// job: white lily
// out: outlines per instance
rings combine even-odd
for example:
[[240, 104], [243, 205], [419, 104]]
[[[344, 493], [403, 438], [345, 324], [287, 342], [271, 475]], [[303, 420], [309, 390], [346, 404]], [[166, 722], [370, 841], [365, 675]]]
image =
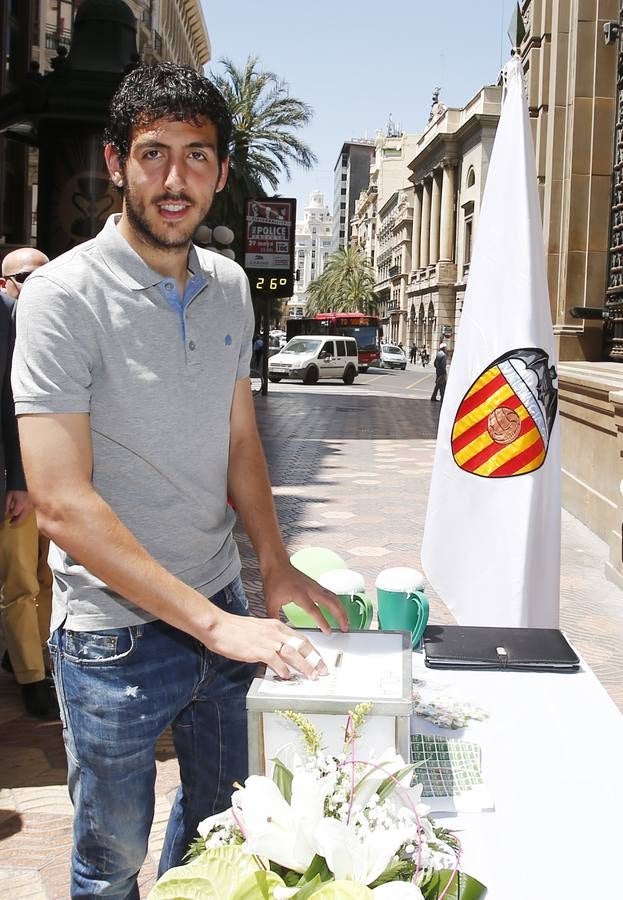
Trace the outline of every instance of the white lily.
[[245, 845], [248, 852], [260, 855], [296, 872], [303, 873], [308, 867], [316, 853], [315, 831], [323, 816], [325, 798], [333, 785], [327, 780], [317, 778], [302, 769], [293, 772], [291, 803], [287, 803], [276, 784], [266, 776], [251, 776], [246, 780], [244, 788], [235, 792], [232, 800], [246, 837]]
[[376, 880], [389, 865], [392, 858], [399, 848], [413, 833], [412, 828], [377, 829], [359, 837], [353, 828], [338, 819], [323, 818], [316, 828], [316, 849], [318, 854], [324, 857], [336, 880], [348, 880], [367, 885]]
[[386, 883], [372, 890], [372, 894], [375, 900], [424, 900], [423, 894], [417, 886], [411, 882], [397, 881]]
[[[391, 775], [395, 777], [399, 771], [406, 766], [404, 759], [391, 748], [387, 748], [377, 759], [372, 754], [369, 762], [357, 779], [356, 796], [357, 804], [364, 807], [375, 793], [383, 782]], [[408, 788], [413, 773], [411, 771], [398, 780], [401, 787]], [[346, 765], [346, 770], [350, 773], [350, 769]]]
[[211, 816], [203, 820], [198, 826], [198, 832], [201, 837], [205, 839], [216, 828], [220, 826], [226, 827], [230, 827], [234, 825], [235, 821], [233, 817], [231, 808], [219, 813]]

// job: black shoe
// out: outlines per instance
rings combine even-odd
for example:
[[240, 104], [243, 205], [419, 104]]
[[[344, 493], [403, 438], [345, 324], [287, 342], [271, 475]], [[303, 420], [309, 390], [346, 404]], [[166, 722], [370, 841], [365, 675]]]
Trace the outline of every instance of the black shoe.
[[3, 670], [10, 674], [13, 674], [13, 667], [7, 650], [5, 650], [0, 664]]
[[21, 685], [22, 697], [24, 705], [28, 713], [33, 716], [40, 719], [55, 719], [59, 718], [59, 708], [53, 688], [47, 679], [27, 684]]

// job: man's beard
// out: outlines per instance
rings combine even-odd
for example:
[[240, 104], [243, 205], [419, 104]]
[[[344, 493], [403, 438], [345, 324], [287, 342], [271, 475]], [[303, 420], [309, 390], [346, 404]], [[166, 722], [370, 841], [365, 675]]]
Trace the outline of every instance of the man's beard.
[[[125, 208], [128, 219], [132, 227], [143, 239], [147, 243], [158, 250], [173, 250], [188, 246], [197, 227], [202, 222], [210, 207], [210, 202], [193, 223], [188, 223], [183, 231], [175, 234], [167, 235], [166, 223], [162, 222], [162, 234], [157, 233], [153, 228], [147, 218], [145, 203], [136, 199], [129, 185], [125, 184], [123, 190]], [[158, 216], [156, 203], [180, 201], [191, 203], [190, 209], [195, 210], [197, 205], [184, 194], [176, 194], [162, 195], [152, 202]]]

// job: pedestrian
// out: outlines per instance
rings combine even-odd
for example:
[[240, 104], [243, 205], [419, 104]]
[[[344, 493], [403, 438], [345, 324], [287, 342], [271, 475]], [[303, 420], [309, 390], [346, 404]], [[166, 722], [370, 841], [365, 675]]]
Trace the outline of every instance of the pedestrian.
[[422, 367], [426, 367], [430, 360], [430, 355], [425, 344], [422, 348], [420, 355]]
[[447, 379], [447, 356], [446, 352], [447, 346], [445, 343], [441, 343], [438, 351], [435, 357], [434, 364], [436, 375], [434, 390], [431, 396], [431, 401], [436, 401], [439, 392], [439, 400], [443, 401]]
[[[12, 674], [20, 686], [24, 707], [30, 715], [39, 718], [54, 718], [58, 716], [58, 707], [52, 686], [46, 676], [44, 647], [49, 636], [52, 588], [52, 576], [47, 561], [50, 540], [39, 532], [34, 509], [30, 508], [29, 512], [17, 520], [6, 518], [0, 525], [0, 584], [2, 588], [0, 611], [7, 647], [1, 666]], [[9, 253], [3, 258], [0, 288], [6, 292], [4, 301], [14, 314], [13, 306], [18, 299], [24, 283], [34, 270], [48, 262], [47, 256], [35, 248], [23, 247]]]
[[[13, 382], [26, 477], [42, 529], [55, 543], [51, 654], [63, 720], [74, 820], [71, 897], [138, 898], [137, 876], [144, 860], [153, 815], [156, 741], [170, 725], [182, 776], [166, 831], [159, 872], [181, 863], [202, 819], [229, 806], [233, 783], [247, 777], [246, 692], [259, 661], [286, 679], [293, 670], [314, 679], [328, 670], [311, 644], [277, 619], [281, 605], [294, 600], [328, 631], [318, 604], [326, 606], [346, 630], [346, 618], [337, 598], [291, 566], [280, 534], [255, 416], [249, 376], [254, 317], [248, 281], [236, 262], [192, 245], [192, 236], [226, 181], [232, 122], [225, 100], [212, 83], [191, 68], [165, 63], [137, 67], [124, 78], [111, 102], [104, 152], [111, 181], [123, 194], [122, 214], [109, 217], [101, 233], [32, 274], [19, 300]], [[250, 617], [240, 575], [240, 558], [232, 536], [235, 517], [229, 495], [258, 555], [268, 619]]]
[[417, 360], [417, 345], [413, 342], [410, 349], [410, 363], [415, 364]]
[[263, 340], [261, 336], [257, 335], [253, 342], [253, 368], [257, 369], [261, 368], [263, 349]]

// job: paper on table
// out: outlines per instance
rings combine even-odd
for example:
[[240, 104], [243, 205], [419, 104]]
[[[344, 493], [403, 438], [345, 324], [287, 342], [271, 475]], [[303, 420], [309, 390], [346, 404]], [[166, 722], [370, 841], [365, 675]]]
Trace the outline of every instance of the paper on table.
[[268, 670], [258, 692], [265, 695], [282, 696], [286, 692], [294, 697], [343, 697], [367, 699], [400, 699], [402, 695], [402, 655], [395, 650], [400, 640], [400, 635], [386, 634], [383, 641], [376, 632], [373, 647], [363, 631], [349, 634], [313, 635], [313, 642], [329, 669], [329, 674], [314, 681], [297, 675], [288, 680], [280, 679], [272, 670]]

